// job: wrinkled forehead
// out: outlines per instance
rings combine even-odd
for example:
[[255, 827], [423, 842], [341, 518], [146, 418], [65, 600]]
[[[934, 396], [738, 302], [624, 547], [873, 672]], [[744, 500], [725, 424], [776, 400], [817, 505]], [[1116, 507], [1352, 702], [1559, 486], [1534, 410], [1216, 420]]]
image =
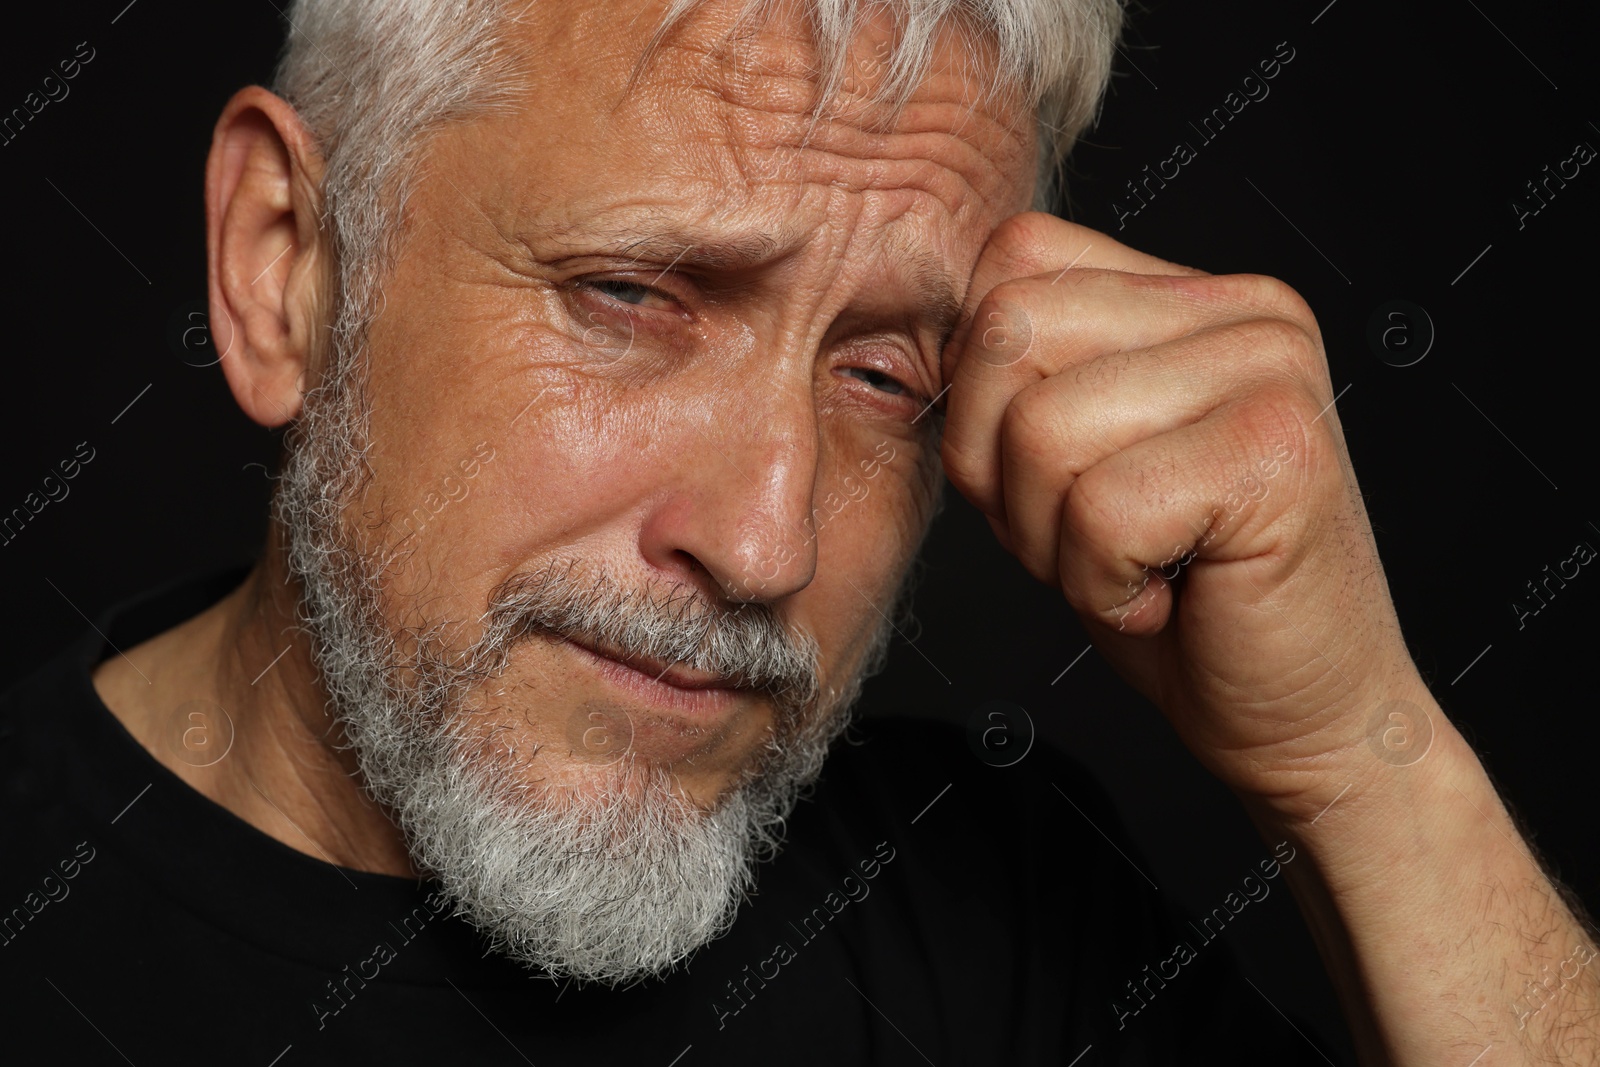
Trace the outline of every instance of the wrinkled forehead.
[[537, 3], [518, 20], [511, 37], [530, 59], [529, 109], [560, 124], [566, 142], [586, 144], [597, 163], [619, 148], [635, 161], [649, 159], [648, 171], [675, 181], [703, 179], [725, 193], [790, 179], [861, 191], [914, 190], [937, 201], [949, 215], [992, 215], [991, 225], [1031, 204], [1036, 144], [1033, 115], [1012, 87], [998, 83], [993, 42], [952, 22], [937, 27], [921, 50], [908, 49], [890, 14], [877, 9], [844, 37], [846, 49], [836, 58], [821, 41], [802, 5], [721, 0], [673, 5], [688, 9], [669, 25], [667, 4], [579, 0], [569, 3]]

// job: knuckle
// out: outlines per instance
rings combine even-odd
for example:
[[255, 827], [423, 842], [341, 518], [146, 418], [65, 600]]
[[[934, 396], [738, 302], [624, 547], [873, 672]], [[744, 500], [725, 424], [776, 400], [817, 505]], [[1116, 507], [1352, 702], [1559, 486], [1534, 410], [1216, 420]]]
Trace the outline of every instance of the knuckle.
[[1080, 539], [1084, 543], [1103, 546], [1115, 555], [1118, 546], [1125, 544], [1129, 525], [1126, 501], [1126, 489], [1115, 472], [1100, 464], [1088, 470], [1074, 480], [1067, 493], [1063, 511], [1063, 534]]
[[1282, 293], [1293, 292], [1287, 284], [1272, 276], [1252, 273], [1241, 273], [1225, 276], [1226, 282], [1233, 287], [1237, 295], [1257, 306], [1275, 306], [1281, 299]]
[[1277, 382], [1261, 386], [1245, 409], [1244, 434], [1252, 449], [1273, 448], [1281, 444], [1289, 446], [1297, 460], [1303, 462], [1317, 436], [1316, 422], [1320, 410], [1314, 398], [1298, 385], [1286, 382]]
[[982, 475], [977, 454], [961, 437], [952, 435], [947, 431], [940, 445], [940, 457], [947, 479], [959, 492], [970, 497], [980, 487]]
[[1256, 274], [1236, 274], [1218, 278], [1229, 287], [1232, 297], [1240, 304], [1266, 312], [1269, 316], [1284, 319], [1298, 326], [1303, 332], [1314, 335], [1318, 329], [1315, 316], [1306, 300], [1289, 284], [1272, 276]]
[[1229, 347], [1262, 369], [1294, 379], [1314, 372], [1320, 359], [1320, 353], [1313, 338], [1298, 324], [1281, 318], [1265, 317], [1232, 324], [1223, 328], [1225, 340]]
[[1262, 278], [1262, 283], [1270, 305], [1277, 313], [1300, 325], [1302, 329], [1309, 333], [1315, 333], [1317, 329], [1316, 319], [1309, 304], [1296, 289], [1279, 279], [1262, 276], [1254, 276]]
[[1219, 293], [1224, 294], [1241, 305], [1262, 309], [1277, 308], [1282, 302], [1284, 293], [1293, 293], [1289, 286], [1278, 279], [1267, 275], [1248, 273], [1239, 273], [1218, 276], [1213, 280]]
[[1001, 441], [1003, 452], [1008, 458], [1035, 459], [1053, 456], [1059, 453], [1062, 424], [1061, 412], [1051, 396], [1041, 387], [1047, 383], [1041, 382], [1018, 391], [1008, 405], [1001, 419]]
[[991, 259], [993, 266], [1009, 273], [1033, 274], [1039, 271], [1049, 264], [1054, 243], [1052, 236], [1061, 227], [1061, 220], [1043, 212], [1030, 211], [1011, 216], [1001, 222], [990, 235], [984, 255], [986, 259]]
[[1019, 361], [1032, 350], [1035, 316], [1033, 310], [1037, 297], [1025, 279], [1012, 279], [999, 283], [984, 296], [975, 309], [969, 343], [987, 354], [985, 362], [994, 363], [996, 357], [1003, 359], [1003, 366]]
[[1305, 333], [1298, 325], [1280, 318], [1260, 318], [1252, 321], [1249, 326], [1256, 347], [1271, 358], [1283, 363], [1296, 363], [1304, 350], [1307, 339]]
[[981, 322], [986, 312], [1026, 309], [1035, 304], [1039, 297], [1034, 284], [1027, 277], [1012, 277], [1000, 281], [989, 290], [978, 304], [975, 314]]

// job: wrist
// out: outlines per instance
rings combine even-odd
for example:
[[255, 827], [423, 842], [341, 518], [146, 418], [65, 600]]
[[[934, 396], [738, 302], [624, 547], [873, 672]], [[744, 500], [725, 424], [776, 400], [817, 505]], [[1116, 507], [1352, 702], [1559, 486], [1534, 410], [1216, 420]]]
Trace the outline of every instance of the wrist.
[[1263, 835], [1274, 842], [1287, 839], [1318, 857], [1317, 865], [1338, 881], [1372, 880], [1389, 886], [1419, 867], [1444, 872], [1464, 853], [1513, 849], [1531, 860], [1474, 751], [1419, 682], [1419, 689], [1374, 704], [1342, 749], [1319, 757], [1314, 766], [1303, 771], [1307, 785], [1289, 796], [1244, 799], [1246, 810]]
[[1288, 805], [1247, 797], [1246, 809], [1268, 843], [1289, 842], [1296, 858], [1284, 873], [1355, 1027], [1368, 1027], [1364, 1057], [1372, 1062], [1442, 1062], [1442, 1052], [1493, 1046], [1513, 1055], [1542, 1048], [1552, 1034], [1581, 1031], [1600, 1002], [1600, 978], [1589, 970], [1596, 942], [1564, 902], [1519, 833], [1471, 748], [1431, 701], [1413, 700], [1431, 718], [1432, 742], [1402, 759], [1380, 757], [1368, 746], [1325, 761], [1322, 779]]

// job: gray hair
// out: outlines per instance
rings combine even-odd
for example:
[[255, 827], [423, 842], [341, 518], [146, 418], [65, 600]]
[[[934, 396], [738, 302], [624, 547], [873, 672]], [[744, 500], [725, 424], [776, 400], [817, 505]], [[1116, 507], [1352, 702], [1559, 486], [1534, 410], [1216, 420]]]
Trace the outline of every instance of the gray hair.
[[[429, 133], [452, 121], [510, 107], [522, 66], [505, 41], [509, 0], [293, 0], [287, 12], [290, 29], [272, 87], [298, 111], [324, 157], [322, 220], [339, 266], [341, 290], [333, 332], [345, 352], [375, 312], [383, 272], [391, 261], [415, 157]], [[1035, 208], [1049, 211], [1059, 190], [1064, 157], [1098, 112], [1122, 22], [1122, 0], [810, 0], [805, 6], [820, 62], [818, 108], [844, 80], [850, 45], [865, 15], [881, 9], [893, 16], [898, 32], [873, 97], [877, 102], [901, 103], [924, 75], [937, 31], [948, 22], [987, 38], [997, 47], [998, 83], [1036, 106], [1039, 148]], [[676, 26], [704, 0], [672, 0], [645, 56]], [[773, 5], [772, 0], [747, 0], [742, 18], [760, 19]]]

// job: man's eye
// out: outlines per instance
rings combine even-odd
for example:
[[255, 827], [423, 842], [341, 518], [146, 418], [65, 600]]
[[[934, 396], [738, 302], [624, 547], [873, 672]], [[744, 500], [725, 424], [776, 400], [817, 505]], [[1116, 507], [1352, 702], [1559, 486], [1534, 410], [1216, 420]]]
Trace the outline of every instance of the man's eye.
[[875, 388], [896, 395], [908, 395], [910, 390], [893, 378], [881, 372], [869, 367], [851, 367], [845, 369], [845, 373], [864, 381]]
[[610, 279], [602, 279], [586, 283], [592, 288], [620, 302], [643, 307], [652, 297], [664, 301], [669, 299], [657, 291], [643, 284], [624, 280]]

